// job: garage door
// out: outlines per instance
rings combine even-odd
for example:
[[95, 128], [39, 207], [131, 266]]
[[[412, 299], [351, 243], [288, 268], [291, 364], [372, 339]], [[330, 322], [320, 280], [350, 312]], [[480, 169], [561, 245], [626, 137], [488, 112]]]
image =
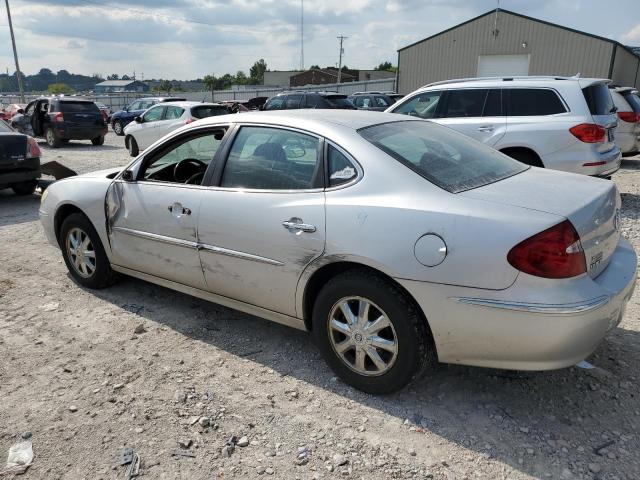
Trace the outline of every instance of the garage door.
[[530, 55], [526, 54], [524, 55], [480, 55], [478, 58], [478, 77], [513, 76], [525, 76], [529, 74], [529, 67]]

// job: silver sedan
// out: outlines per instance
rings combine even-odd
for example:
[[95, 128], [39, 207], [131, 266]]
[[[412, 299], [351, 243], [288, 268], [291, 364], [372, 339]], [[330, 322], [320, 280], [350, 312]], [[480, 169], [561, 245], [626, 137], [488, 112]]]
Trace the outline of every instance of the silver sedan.
[[97, 172], [56, 182], [43, 195], [40, 215], [48, 240], [60, 248], [71, 276], [83, 287], [106, 288], [123, 273], [312, 333], [328, 364], [349, 384], [374, 394], [401, 389], [434, 361], [508, 369], [541, 370], [572, 366], [592, 353], [607, 332], [620, 322], [636, 281], [637, 255], [620, 233], [620, 198], [614, 182], [528, 167], [458, 133], [430, 122], [391, 114], [328, 110], [304, 110], [242, 114], [204, 119], [175, 131], [154, 144], [122, 171]]

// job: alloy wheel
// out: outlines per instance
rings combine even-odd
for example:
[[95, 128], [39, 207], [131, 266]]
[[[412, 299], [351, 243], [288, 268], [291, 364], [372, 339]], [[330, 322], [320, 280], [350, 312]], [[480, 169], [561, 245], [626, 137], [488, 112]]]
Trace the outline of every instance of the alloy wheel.
[[66, 246], [67, 254], [71, 264], [78, 275], [84, 278], [88, 278], [92, 276], [96, 269], [96, 253], [92, 243], [88, 235], [81, 229], [76, 227], [71, 229], [67, 235], [66, 242]]
[[345, 365], [360, 375], [369, 376], [377, 376], [388, 372], [394, 364], [398, 354], [398, 338], [392, 323], [384, 311], [378, 306], [364, 297], [351, 296], [340, 299], [332, 308], [329, 315], [328, 329], [330, 342], [335, 352]]

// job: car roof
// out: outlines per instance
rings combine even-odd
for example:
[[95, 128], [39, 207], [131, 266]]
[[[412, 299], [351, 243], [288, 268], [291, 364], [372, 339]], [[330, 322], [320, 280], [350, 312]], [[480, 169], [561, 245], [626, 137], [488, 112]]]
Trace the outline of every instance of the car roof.
[[90, 103], [95, 103], [94, 101], [89, 99], [83, 98], [74, 97], [58, 96], [43, 96], [36, 99], [34, 100], [63, 101], [67, 102]]
[[520, 86], [536, 87], [556, 85], [560, 82], [577, 82], [582, 88], [599, 83], [609, 84], [612, 80], [601, 78], [565, 77], [555, 76], [506, 76], [504, 77], [479, 77], [473, 78], [455, 79], [431, 83], [419, 88], [418, 90], [430, 90], [440, 86], [447, 89], [460, 88], [474, 88], [503, 86], [507, 87], [515, 85]]
[[225, 107], [227, 106], [220, 103], [210, 102], [186, 101], [174, 101], [170, 102], [162, 102], [162, 106], [168, 106], [166, 105], [173, 106], [188, 107], [199, 106], [214, 106]]

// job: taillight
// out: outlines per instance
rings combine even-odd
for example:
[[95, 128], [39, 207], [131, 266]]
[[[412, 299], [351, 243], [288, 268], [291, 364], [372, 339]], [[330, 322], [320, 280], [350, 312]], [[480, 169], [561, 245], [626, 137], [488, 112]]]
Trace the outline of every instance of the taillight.
[[55, 114], [54, 121], [57, 122], [64, 122], [63, 112], [58, 112]]
[[630, 112], [626, 111], [622, 112], [618, 111], [617, 114], [620, 119], [621, 120], [630, 123], [635, 123], [640, 122], [640, 114], [634, 112]]
[[590, 124], [584, 123], [575, 126], [569, 129], [572, 134], [581, 141], [587, 143], [597, 143], [605, 141], [606, 131], [602, 126], [595, 124]]
[[195, 121], [196, 120], [192, 118], [188, 118], [185, 123], [186, 125], [191, 123]]
[[523, 241], [511, 249], [507, 256], [509, 263], [515, 268], [525, 273], [540, 277], [555, 279], [567, 278], [576, 276], [586, 272], [586, 262], [584, 252], [581, 245], [579, 236], [569, 219], [558, 224]]
[[27, 145], [26, 158], [39, 158], [41, 155], [41, 150], [40, 150], [36, 140], [32, 137], [28, 137], [27, 140]]

